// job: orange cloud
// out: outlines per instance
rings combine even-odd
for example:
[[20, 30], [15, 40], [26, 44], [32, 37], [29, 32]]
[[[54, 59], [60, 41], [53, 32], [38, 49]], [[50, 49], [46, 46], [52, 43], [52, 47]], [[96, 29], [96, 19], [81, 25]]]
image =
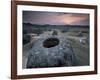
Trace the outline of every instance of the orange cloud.
[[89, 15], [85, 15], [81, 14], [83, 15], [79, 14], [68, 14], [60, 16], [60, 20], [65, 24], [73, 24], [77, 23], [77, 24], [83, 21], [88, 20], [89, 20]]

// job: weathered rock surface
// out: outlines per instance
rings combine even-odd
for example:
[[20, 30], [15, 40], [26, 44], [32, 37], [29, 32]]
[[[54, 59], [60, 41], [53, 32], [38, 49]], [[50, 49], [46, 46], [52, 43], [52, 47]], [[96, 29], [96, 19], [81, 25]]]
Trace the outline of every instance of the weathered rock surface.
[[54, 67], [73, 66], [75, 61], [75, 56], [69, 40], [68, 41], [65, 37], [55, 36], [48, 36], [50, 37], [42, 38], [38, 39], [34, 44], [31, 49], [28, 56], [28, 60], [26, 66], [28, 68], [35, 68], [50, 67]]

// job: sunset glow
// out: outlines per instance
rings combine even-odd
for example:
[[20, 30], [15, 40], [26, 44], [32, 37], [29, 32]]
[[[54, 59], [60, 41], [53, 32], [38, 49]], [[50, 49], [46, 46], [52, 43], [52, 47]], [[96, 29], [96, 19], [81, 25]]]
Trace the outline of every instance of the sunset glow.
[[73, 13], [64, 13], [50, 12], [42, 12], [28, 11], [23, 11], [23, 22], [25, 23], [40, 24], [44, 24], [59, 25], [68, 25], [66, 24], [71, 25], [89, 25], [89, 14], [85, 14]]

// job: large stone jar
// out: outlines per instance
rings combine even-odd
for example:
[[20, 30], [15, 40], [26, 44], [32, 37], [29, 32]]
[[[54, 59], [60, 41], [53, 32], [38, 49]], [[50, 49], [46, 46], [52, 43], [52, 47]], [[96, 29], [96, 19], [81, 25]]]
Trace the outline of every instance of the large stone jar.
[[35, 42], [32, 47], [30, 51], [29, 52], [28, 58], [26, 66], [28, 68], [35, 68], [50, 67], [58, 67], [69, 66], [73, 66], [75, 61], [75, 56], [69, 40], [64, 37], [58, 36], [48, 36], [50, 37], [42, 38], [41, 38], [36, 41]]

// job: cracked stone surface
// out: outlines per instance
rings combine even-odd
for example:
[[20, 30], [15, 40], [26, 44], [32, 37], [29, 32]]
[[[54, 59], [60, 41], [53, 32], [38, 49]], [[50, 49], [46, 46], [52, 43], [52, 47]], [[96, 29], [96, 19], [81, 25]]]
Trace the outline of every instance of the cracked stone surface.
[[[57, 35], [55, 36], [50, 36], [43, 38], [41, 38], [36, 41], [35, 42], [30, 51], [29, 52], [28, 58], [26, 66], [26, 68], [37, 68], [52, 67], [58, 67], [69, 66], [73, 66], [75, 62], [75, 56], [69, 40], [68, 41], [65, 37], [61, 36], [57, 36]], [[49, 38], [49, 39], [51, 38], [55, 38], [59, 40], [59, 44], [56, 45], [52, 47], [47, 48], [43, 46], [43, 42]]]

